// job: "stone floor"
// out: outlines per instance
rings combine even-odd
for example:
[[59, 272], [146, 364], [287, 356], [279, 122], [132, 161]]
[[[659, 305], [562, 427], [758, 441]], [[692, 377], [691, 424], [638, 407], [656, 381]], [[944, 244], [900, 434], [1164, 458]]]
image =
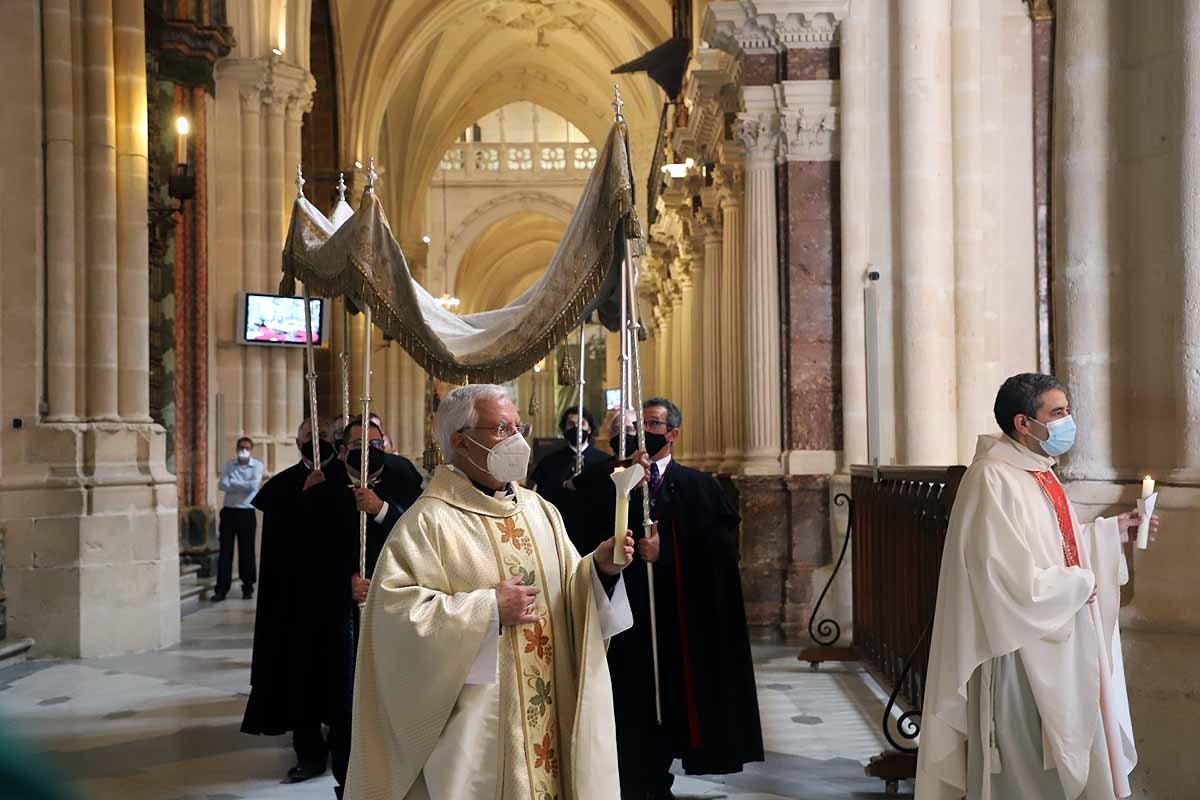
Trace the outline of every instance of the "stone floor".
[[[230, 600], [219, 606], [206, 605], [183, 619], [183, 643], [169, 650], [132, 656], [68, 662], [34, 661], [0, 670], [0, 724], [8, 725], [47, 752], [78, 781], [86, 796], [98, 800], [330, 800], [334, 781], [328, 775], [303, 784], [281, 786], [278, 779], [294, 762], [287, 737], [251, 737], [238, 733], [247, 692], [254, 611], [252, 601]], [[833, 665], [816, 674], [795, 660], [793, 649], [757, 648], [755, 661], [768, 761], [737, 775], [708, 778], [682, 777], [676, 783], [677, 796], [739, 800], [824, 800], [885, 797], [882, 782], [864, 777], [862, 764], [884, 747], [876, 729], [881, 707], [877, 690], [859, 672]]]

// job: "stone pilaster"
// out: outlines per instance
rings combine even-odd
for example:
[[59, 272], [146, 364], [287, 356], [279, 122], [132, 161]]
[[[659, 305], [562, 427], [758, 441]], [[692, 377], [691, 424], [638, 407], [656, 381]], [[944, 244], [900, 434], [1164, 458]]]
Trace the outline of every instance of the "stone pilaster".
[[712, 472], [717, 472], [722, 459], [721, 444], [721, 430], [732, 421], [722, 417], [720, 397], [723, 385], [720, 346], [720, 308], [722, 269], [722, 236], [717, 189], [707, 189], [704, 194], [705, 209], [703, 213], [704, 280], [701, 310], [697, 317], [699, 323], [701, 356], [697, 371], [701, 378], [699, 386], [703, 396], [704, 451], [701, 458], [703, 468]]
[[[716, 175], [722, 221], [721, 291], [718, 324], [720, 344], [721, 384], [737, 387], [745, 383], [744, 362], [742, 351], [742, 298], [744, 244], [742, 210], [744, 187], [744, 172], [740, 162], [740, 147], [735, 143], [727, 141], [723, 147], [723, 158]], [[742, 391], [720, 391], [721, 442], [722, 460], [717, 469], [723, 473], [740, 472], [744, 451], [744, 426], [742, 422], [745, 400]]]

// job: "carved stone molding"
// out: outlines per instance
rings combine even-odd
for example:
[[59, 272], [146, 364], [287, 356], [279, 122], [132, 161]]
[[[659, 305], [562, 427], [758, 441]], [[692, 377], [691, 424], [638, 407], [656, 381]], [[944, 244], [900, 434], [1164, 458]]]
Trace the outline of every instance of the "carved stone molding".
[[783, 117], [782, 126], [784, 142], [783, 152], [788, 161], [825, 161], [837, 158], [840, 143], [838, 139], [839, 113], [835, 103], [836, 81], [807, 80], [803, 81], [787, 81], [783, 83], [777, 96]]
[[672, 145], [676, 154], [683, 157], [692, 157], [699, 163], [711, 162], [724, 133], [725, 115], [738, 107], [737, 83], [740, 77], [740, 59], [722, 50], [711, 48], [700, 48], [692, 60], [685, 78], [682, 99], [687, 111], [685, 123], [676, 126], [672, 134]]
[[840, 22], [848, 12], [848, 0], [764, 0], [743, 2], [713, 2], [706, 7], [702, 30], [703, 38], [712, 46], [737, 54], [773, 53], [788, 49], [805, 48], [826, 48], [836, 46]]
[[766, 160], [774, 161], [782, 140], [781, 117], [777, 111], [759, 111], [747, 113], [738, 114], [735, 132], [746, 149], [747, 162], [752, 164]]

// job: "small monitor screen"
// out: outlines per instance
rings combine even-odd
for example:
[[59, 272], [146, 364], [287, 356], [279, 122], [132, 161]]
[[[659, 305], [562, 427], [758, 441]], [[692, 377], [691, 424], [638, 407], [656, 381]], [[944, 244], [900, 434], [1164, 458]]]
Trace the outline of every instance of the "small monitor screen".
[[621, 394], [620, 389], [606, 389], [606, 408], [609, 410], [619, 410], [621, 405]]
[[[306, 328], [303, 298], [250, 293], [245, 294], [243, 339], [245, 343], [259, 344], [304, 345], [306, 337]], [[312, 324], [312, 343], [318, 346], [323, 343], [323, 299], [310, 299]]]

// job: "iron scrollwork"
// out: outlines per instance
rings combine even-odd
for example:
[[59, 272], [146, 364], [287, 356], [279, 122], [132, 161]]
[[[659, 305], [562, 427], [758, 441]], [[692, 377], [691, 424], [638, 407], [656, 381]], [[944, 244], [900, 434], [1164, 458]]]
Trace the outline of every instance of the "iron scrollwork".
[[[929, 635], [932, 624], [932, 619], [924, 630], [911, 651], [890, 695], [883, 713], [882, 728], [885, 738], [892, 747], [904, 753], [916, 753], [918, 748], [912, 745], [899, 743], [893, 736], [889, 722], [899, 694], [904, 686], [913, 663], [924, 642]], [[915, 742], [920, 734], [921, 708], [915, 708], [901, 714], [896, 720], [895, 728], [900, 737], [909, 742]]]
[[853, 526], [853, 501], [847, 493], [838, 493], [834, 498], [834, 505], [847, 507], [849, 516], [844, 541], [836, 564], [812, 611], [808, 626], [808, 632], [813, 641], [822, 646], [828, 646], [836, 643], [841, 638], [841, 628], [837, 621], [831, 618], [817, 620], [817, 616], [824, 600], [839, 572], [849, 548]]

